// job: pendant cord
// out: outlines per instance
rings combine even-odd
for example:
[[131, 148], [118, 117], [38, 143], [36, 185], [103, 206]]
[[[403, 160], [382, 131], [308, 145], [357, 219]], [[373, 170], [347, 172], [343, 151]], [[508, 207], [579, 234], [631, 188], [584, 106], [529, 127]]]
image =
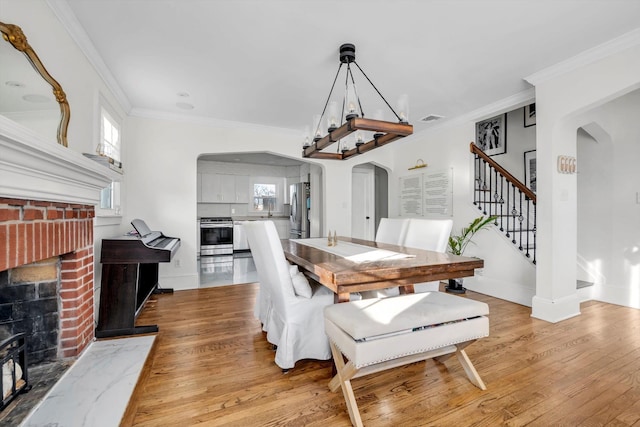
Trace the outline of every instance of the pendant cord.
[[358, 94], [357, 89], [357, 88], [353, 74], [350, 67], [348, 65], [348, 72], [351, 77], [352, 84], [354, 91], [354, 93], [358, 103], [362, 117], [365, 117], [365, 114], [362, 108], [361, 101]]
[[326, 101], [316, 129], [313, 135], [314, 139], [318, 133], [320, 129], [320, 125], [324, 116], [333, 91], [340, 71], [343, 64], [341, 63], [340, 63], [336, 74], [329, 94]]
[[401, 123], [402, 121], [400, 117], [391, 106], [373, 83], [362, 69], [357, 63], [355, 60], [353, 62], [358, 68], [371, 85], [386, 104], [397, 118]]
[[[350, 64], [351, 63], [347, 62], [345, 80], [345, 87], [343, 100], [342, 105], [341, 118], [340, 122], [342, 126], [343, 122], [341, 121], [344, 119], [345, 115], [345, 108], [347, 107], [348, 97], [348, 79], [350, 71]], [[341, 141], [338, 141], [336, 152], [340, 153], [342, 147], [341, 146]]]

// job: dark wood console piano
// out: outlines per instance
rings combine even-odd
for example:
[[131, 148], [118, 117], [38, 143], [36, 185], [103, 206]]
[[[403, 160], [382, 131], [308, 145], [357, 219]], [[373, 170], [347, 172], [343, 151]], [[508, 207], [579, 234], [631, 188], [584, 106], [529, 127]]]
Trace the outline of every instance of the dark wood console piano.
[[98, 324], [96, 330], [96, 337], [100, 338], [158, 332], [158, 325], [135, 326], [135, 320], [149, 296], [155, 291], [171, 292], [170, 288], [158, 290], [158, 262], [170, 262], [180, 246], [180, 238], [166, 237], [160, 232], [150, 230], [142, 220], [136, 219], [131, 222], [138, 234], [120, 236], [102, 240], [101, 258], [102, 274]]

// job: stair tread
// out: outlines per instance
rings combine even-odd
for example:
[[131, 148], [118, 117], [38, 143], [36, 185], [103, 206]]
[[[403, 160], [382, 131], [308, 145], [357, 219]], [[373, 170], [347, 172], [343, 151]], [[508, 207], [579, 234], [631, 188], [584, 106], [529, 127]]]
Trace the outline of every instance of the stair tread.
[[581, 280], [577, 280], [576, 286], [577, 284], [577, 289], [580, 289], [592, 286], [594, 286], [594, 283], [592, 282], [585, 281]]

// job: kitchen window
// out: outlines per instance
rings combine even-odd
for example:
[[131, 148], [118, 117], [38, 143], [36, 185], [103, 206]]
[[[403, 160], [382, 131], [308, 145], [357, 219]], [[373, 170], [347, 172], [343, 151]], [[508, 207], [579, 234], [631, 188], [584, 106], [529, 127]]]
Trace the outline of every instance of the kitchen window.
[[262, 184], [258, 183], [254, 184], [253, 199], [254, 207], [254, 211], [258, 211], [262, 212], [267, 211], [271, 212], [275, 210], [275, 205], [277, 200], [276, 195], [276, 184]]
[[283, 198], [284, 178], [269, 177], [254, 177], [251, 184], [252, 192], [252, 196], [251, 211], [255, 213], [270, 214], [283, 212]]

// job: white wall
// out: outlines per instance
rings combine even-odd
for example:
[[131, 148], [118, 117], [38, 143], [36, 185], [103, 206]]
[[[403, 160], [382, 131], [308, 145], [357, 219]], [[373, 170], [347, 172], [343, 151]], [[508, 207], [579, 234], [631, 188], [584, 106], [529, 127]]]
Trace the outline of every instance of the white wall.
[[[440, 131], [417, 134], [410, 137], [400, 146], [395, 147], [395, 166], [389, 174], [390, 205], [389, 217], [399, 216], [399, 178], [435, 170], [444, 170], [453, 167], [453, 231], [457, 232], [475, 218], [483, 214], [472, 202], [472, 188], [473, 162], [468, 143], [473, 140], [475, 132], [475, 122], [468, 122], [454, 127], [447, 127]], [[475, 245], [469, 245], [464, 255], [482, 258], [485, 264], [483, 271], [473, 278], [465, 278], [465, 287], [470, 289], [529, 306], [535, 290], [535, 267], [498, 230], [488, 229], [477, 234], [474, 239]], [[515, 153], [514, 158], [521, 156], [522, 150], [520, 140], [513, 131], [513, 139], [511, 143]], [[429, 165], [426, 169], [406, 170], [416, 163], [416, 158], [421, 158]], [[521, 122], [516, 123], [521, 126]]]
[[578, 191], [577, 224], [578, 235], [577, 246], [578, 260], [577, 279], [593, 283], [597, 287], [603, 285], [612, 274], [612, 246], [613, 242], [612, 233], [614, 213], [612, 199], [614, 187], [613, 182], [613, 173], [603, 173], [603, 171], [614, 171], [613, 158], [614, 148], [610, 137], [603, 135], [596, 139], [580, 127], [577, 133], [577, 161], [579, 166], [577, 187]]
[[640, 47], [637, 42], [603, 59], [591, 58], [591, 62], [582, 62], [581, 66], [558, 73], [535, 77], [529, 79], [536, 87], [537, 131], [538, 205], [538, 264], [536, 290], [532, 316], [555, 322], [580, 314], [579, 301], [576, 289], [576, 269], [566, 267], [575, 264], [577, 256], [577, 176], [557, 173], [556, 162], [559, 155], [577, 156], [577, 128], [591, 122], [588, 112], [637, 88], [640, 84]]
[[506, 146], [507, 150], [505, 154], [493, 156], [492, 158], [519, 180], [524, 183], [524, 151], [536, 150], [536, 126], [524, 127], [524, 107], [507, 112], [507, 142]]
[[640, 308], [640, 222], [640, 201], [637, 196], [640, 191], [640, 169], [636, 166], [640, 155], [640, 120], [640, 90], [636, 90], [589, 112], [588, 118], [594, 122], [585, 127], [592, 133], [578, 132], [578, 255], [588, 266], [596, 286], [595, 298], [607, 302]]
[[638, 165], [640, 152], [640, 89], [604, 106], [613, 125], [612, 137], [614, 146], [613, 161], [613, 198], [612, 209], [615, 216], [612, 235], [612, 270], [611, 279], [601, 292], [601, 300], [640, 308], [640, 194], [640, 169]]

